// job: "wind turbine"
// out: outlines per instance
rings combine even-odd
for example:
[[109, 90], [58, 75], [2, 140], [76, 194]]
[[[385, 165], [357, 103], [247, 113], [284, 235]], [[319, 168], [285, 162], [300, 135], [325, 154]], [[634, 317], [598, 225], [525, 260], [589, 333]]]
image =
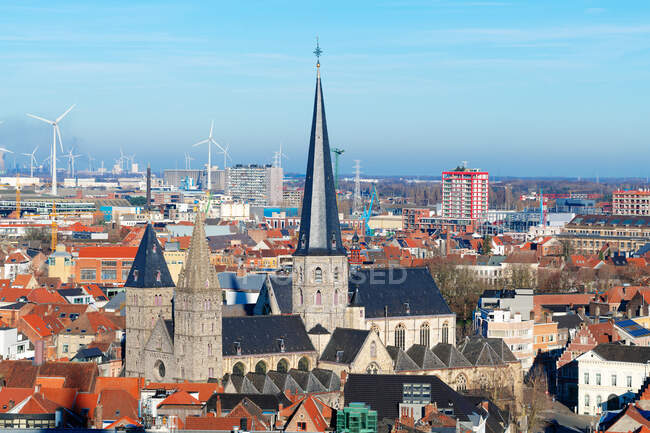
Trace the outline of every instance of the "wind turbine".
[[280, 147], [279, 151], [275, 151], [274, 154], [274, 166], [277, 167], [281, 168], [282, 164], [282, 158], [290, 159], [287, 155], [283, 153], [282, 148], [282, 143], [280, 143]]
[[37, 151], [38, 147], [37, 145], [31, 153], [22, 153], [22, 155], [27, 156], [29, 157], [30, 161], [30, 177], [34, 178], [33, 177], [34, 166], [38, 163], [37, 162], [35, 156], [35, 152]]
[[[211, 144], [215, 144], [218, 147], [223, 150], [223, 149], [213, 138], [213, 121], [211, 121], [211, 125], [209, 135], [207, 139], [198, 142], [192, 146], [195, 147], [204, 144], [208, 143], [208, 168], [207, 172], [208, 182], [208, 190], [211, 190], [211, 173], [212, 169], [211, 158]], [[225, 161], [225, 156], [224, 159]]]
[[191, 162], [194, 158], [191, 157], [189, 153], [185, 153], [185, 168], [186, 170], [190, 170], [191, 168]]
[[74, 165], [76, 158], [80, 157], [82, 155], [78, 154], [73, 154], [73, 152], [72, 148], [70, 148], [68, 153], [64, 155], [68, 159], [69, 167], [69, 173], [72, 178], [74, 178], [74, 173], [75, 175], [74, 169]]
[[230, 145], [226, 144], [223, 146], [215, 142], [215, 143], [219, 148], [223, 154], [224, 156], [224, 172], [227, 166], [227, 159], [230, 159], [232, 162], [232, 158], [230, 157], [229, 150]]
[[27, 116], [37, 119], [50, 124], [53, 128], [53, 141], [51, 151], [51, 158], [52, 180], [52, 195], [57, 195], [56, 162], [56, 148], [57, 136], [62, 153], [63, 149], [62, 142], [59, 125], [58, 125], [61, 120], [74, 108], [76, 104], [74, 104], [54, 121], [50, 120], [37, 116], [27, 113]]
[[89, 170], [92, 174], [93, 171], [93, 164], [92, 164], [96, 159], [92, 157], [90, 153], [88, 153], [87, 156], [88, 160]]

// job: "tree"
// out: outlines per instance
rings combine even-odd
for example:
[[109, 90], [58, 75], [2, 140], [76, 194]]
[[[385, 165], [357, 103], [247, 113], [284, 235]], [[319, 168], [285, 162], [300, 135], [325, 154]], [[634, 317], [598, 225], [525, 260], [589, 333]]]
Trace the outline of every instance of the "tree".
[[529, 374], [525, 384], [522, 412], [526, 421], [527, 433], [531, 433], [536, 432], [543, 418], [543, 412], [551, 406], [547, 395], [548, 387], [546, 374], [542, 366], [538, 364]]
[[145, 206], [146, 204], [146, 197], [140, 196], [129, 196], [127, 199], [132, 206]]
[[511, 267], [509, 278], [509, 286], [513, 288], [535, 288], [536, 284], [536, 279], [529, 266], [522, 264], [516, 264]]
[[488, 235], [486, 235], [482, 241], [481, 254], [486, 255], [490, 255], [492, 247], [491, 246], [491, 242], [492, 238]]

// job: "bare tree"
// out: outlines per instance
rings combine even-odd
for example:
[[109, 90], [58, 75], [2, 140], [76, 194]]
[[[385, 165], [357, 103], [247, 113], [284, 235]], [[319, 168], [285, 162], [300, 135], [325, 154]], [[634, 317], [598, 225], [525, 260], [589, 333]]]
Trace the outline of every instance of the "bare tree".
[[550, 407], [550, 402], [547, 395], [548, 386], [546, 373], [541, 365], [537, 365], [529, 374], [525, 384], [524, 395], [522, 406], [522, 413], [525, 417], [527, 430], [527, 433], [537, 432], [543, 418], [542, 413]]

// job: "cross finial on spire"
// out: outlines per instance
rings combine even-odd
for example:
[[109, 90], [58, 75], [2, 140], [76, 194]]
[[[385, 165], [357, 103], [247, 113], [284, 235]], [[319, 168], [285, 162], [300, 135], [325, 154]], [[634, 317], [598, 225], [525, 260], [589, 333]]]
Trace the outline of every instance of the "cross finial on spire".
[[316, 48], [313, 52], [317, 58], [317, 67], [320, 67], [320, 56], [323, 52], [320, 48], [319, 43], [319, 39], [317, 35], [317, 43]]

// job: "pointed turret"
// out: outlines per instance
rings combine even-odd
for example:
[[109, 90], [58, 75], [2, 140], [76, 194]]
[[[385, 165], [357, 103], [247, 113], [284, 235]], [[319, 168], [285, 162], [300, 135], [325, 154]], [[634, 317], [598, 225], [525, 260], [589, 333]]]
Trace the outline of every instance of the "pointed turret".
[[299, 256], [319, 256], [346, 255], [345, 249], [342, 245], [330, 151], [320, 73], [320, 64], [317, 63], [317, 77], [313, 115], [304, 192], [300, 231], [297, 249], [294, 255]]
[[220, 287], [214, 266], [210, 262], [210, 252], [205, 233], [205, 225], [203, 213], [199, 212], [196, 218], [194, 227], [183, 269], [180, 274], [177, 287], [177, 291], [187, 291], [194, 292], [214, 290], [219, 290]]
[[174, 283], [170, 273], [161, 247], [151, 224], [147, 224], [126, 282], [124, 287], [143, 288], [170, 287], [174, 287]]

